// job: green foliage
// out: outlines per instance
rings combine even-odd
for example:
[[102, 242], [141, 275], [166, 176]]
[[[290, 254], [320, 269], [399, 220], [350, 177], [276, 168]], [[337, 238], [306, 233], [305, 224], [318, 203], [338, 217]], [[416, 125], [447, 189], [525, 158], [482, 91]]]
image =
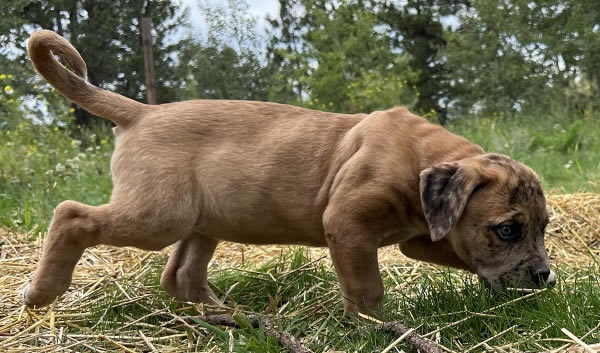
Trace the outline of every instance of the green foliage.
[[267, 30], [270, 38], [267, 47], [267, 65], [273, 79], [270, 83], [270, 99], [277, 102], [284, 102], [300, 104], [305, 93], [304, 84], [300, 78], [305, 77], [308, 60], [304, 53], [303, 46], [304, 46], [302, 33], [309, 24], [308, 17], [301, 15], [306, 12], [302, 0], [279, 0], [279, 18], [267, 18], [271, 28]]
[[[73, 113], [65, 113], [49, 124], [33, 124], [19, 108], [15, 109], [15, 114], [8, 119], [9, 125], [0, 128], [0, 205], [0, 227], [4, 227], [27, 230], [34, 232], [46, 230], [54, 209], [61, 201], [69, 199], [78, 200], [94, 205], [105, 203], [110, 195], [111, 186], [109, 162], [113, 147], [113, 139], [108, 129], [99, 127], [93, 134], [85, 134], [74, 123]], [[82, 140], [72, 139], [75, 129], [79, 135], [87, 136]], [[12, 105], [1, 105], [5, 107]]]
[[21, 101], [19, 93], [15, 89], [12, 84], [13, 74], [0, 73], [0, 131], [6, 129], [14, 128], [19, 122], [24, 120], [24, 113], [20, 107]]
[[[541, 1], [513, 0], [500, 2], [489, 0], [473, 2], [469, 10], [462, 12], [459, 19], [460, 25], [457, 31], [447, 33], [448, 46], [441, 53], [447, 59], [448, 78], [451, 88], [449, 93], [454, 111], [461, 113], [484, 113], [525, 111], [532, 106], [549, 106], [549, 101], [559, 99], [561, 104], [581, 111], [597, 104], [589, 104], [597, 100], [598, 89], [598, 57], [600, 45], [600, 12], [597, 7], [586, 1], [545, 0]], [[581, 96], [587, 94], [586, 102], [582, 102]], [[584, 88], [582, 92], [578, 87]]]
[[388, 26], [388, 36], [392, 39], [393, 47], [409, 54], [409, 64], [412, 70], [418, 74], [412, 78], [406, 78], [411, 86], [415, 86], [419, 94], [418, 98], [413, 108], [418, 114], [435, 113], [443, 125], [447, 119], [447, 109], [446, 104], [449, 92], [449, 86], [447, 78], [448, 73], [444, 58], [439, 53], [446, 45], [445, 35], [452, 32], [452, 27], [443, 27], [442, 18], [455, 15], [469, 6], [469, 1], [461, 0], [410, 0], [403, 2], [374, 2], [382, 5], [376, 12], [382, 23]]
[[523, 115], [506, 117], [499, 115], [488, 117], [476, 117], [469, 119], [462, 119], [447, 126], [450, 130], [461, 135], [482, 146], [486, 151], [506, 154], [526, 164], [536, 171], [541, 177], [546, 189], [550, 192], [568, 193], [587, 190], [596, 192], [600, 191], [600, 161], [597, 154], [600, 149], [600, 118], [598, 114], [586, 115], [571, 119], [566, 119], [560, 115], [540, 115]]
[[406, 81], [413, 81], [416, 75], [408, 66], [409, 58], [402, 54], [395, 54], [390, 51], [389, 39], [375, 29], [378, 23], [376, 16], [359, 5], [343, 3], [333, 10], [316, 6], [306, 10], [310, 15], [313, 26], [305, 35], [309, 62], [317, 62], [316, 68], [309, 64], [306, 69], [307, 75], [303, 80], [311, 98], [308, 102], [308, 106], [324, 110], [345, 112], [349, 113], [366, 112], [383, 109], [396, 105], [411, 105], [417, 94]]
[[[288, 86], [276, 86], [277, 90], [295, 93], [299, 101], [310, 107], [322, 110], [345, 112], [350, 113], [371, 111], [397, 105], [411, 105], [416, 99], [417, 93], [414, 86], [406, 83], [415, 80], [416, 74], [408, 65], [409, 59], [406, 55], [392, 52], [390, 39], [382, 30], [378, 29], [379, 22], [376, 15], [361, 2], [345, 1], [335, 4], [327, 1], [305, 0], [303, 1], [281, 1], [281, 20], [271, 20], [272, 29], [280, 31], [281, 35], [273, 37], [269, 49], [272, 67], [278, 77], [289, 75], [291, 77], [285, 81]], [[296, 17], [299, 12], [303, 17]]]
[[[529, 113], [542, 107], [549, 114], [555, 106], [567, 106], [572, 113], [597, 112], [599, 108], [600, 9], [592, 3], [561, 0], [453, 1], [428, 0], [384, 1], [280, 0], [279, 16], [268, 19], [266, 54], [260, 43], [265, 39], [257, 29], [257, 18], [251, 15], [246, 0], [229, 0], [219, 6], [204, 1], [201, 6], [207, 34], [191, 32], [185, 10], [172, 0], [159, 2], [143, 0], [106, 1], [12, 1], [1, 2], [0, 10], [5, 16], [0, 28], [0, 64], [15, 75], [12, 85], [18, 93], [33, 97], [32, 82], [39, 80], [33, 73], [25, 55], [25, 39], [33, 28], [51, 28], [67, 36], [88, 61], [90, 82], [139, 100], [144, 100], [143, 59], [141, 53], [138, 23], [140, 16], [150, 16], [154, 24], [155, 43], [154, 47], [156, 78], [159, 100], [163, 102], [197, 98], [269, 100], [340, 112], [365, 112], [406, 104], [419, 114], [435, 116], [442, 124], [461, 115], [491, 115], [495, 113]], [[80, 126], [88, 123], [89, 116], [79, 109], [74, 113]]]
[[268, 72], [261, 60], [263, 53], [259, 46], [256, 30], [256, 18], [248, 14], [248, 5], [242, 0], [228, 0], [226, 5], [216, 6], [203, 5], [201, 9], [207, 26], [207, 35], [205, 39], [197, 41], [193, 41], [188, 45], [181, 48], [178, 55], [180, 74], [186, 79], [179, 93], [179, 99], [192, 99], [197, 98], [220, 99], [268, 100]]

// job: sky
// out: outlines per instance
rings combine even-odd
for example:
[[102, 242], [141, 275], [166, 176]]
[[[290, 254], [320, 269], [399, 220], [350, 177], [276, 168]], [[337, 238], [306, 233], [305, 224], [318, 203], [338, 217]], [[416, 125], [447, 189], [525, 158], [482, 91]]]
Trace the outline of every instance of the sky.
[[[279, 12], [279, 0], [246, 0], [250, 8], [250, 13], [259, 19], [257, 24], [260, 29], [264, 28], [266, 25], [265, 17], [268, 15], [275, 18]], [[183, 6], [186, 6], [190, 8], [190, 21], [197, 31], [202, 29], [202, 16], [198, 4], [200, 0], [181, 0]], [[214, 4], [225, 3], [225, 1], [213, 0], [202, 0], [202, 2], [206, 2], [210, 4]]]

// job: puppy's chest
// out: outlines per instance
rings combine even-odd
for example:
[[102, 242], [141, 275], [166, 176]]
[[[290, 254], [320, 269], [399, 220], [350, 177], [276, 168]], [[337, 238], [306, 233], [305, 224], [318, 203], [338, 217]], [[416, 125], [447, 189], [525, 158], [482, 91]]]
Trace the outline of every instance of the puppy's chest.
[[416, 224], [406, 224], [401, 226], [393, 227], [384, 230], [382, 234], [382, 239], [380, 247], [387, 246], [399, 243], [420, 235], [428, 233], [428, 229], [424, 225]]

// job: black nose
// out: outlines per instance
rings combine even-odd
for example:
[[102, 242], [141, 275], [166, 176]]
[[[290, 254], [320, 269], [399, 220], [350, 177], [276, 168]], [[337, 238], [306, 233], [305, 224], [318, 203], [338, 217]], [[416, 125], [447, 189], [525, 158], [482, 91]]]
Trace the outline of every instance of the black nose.
[[547, 283], [547, 281], [550, 275], [551, 271], [548, 269], [543, 269], [541, 270], [530, 270], [530, 273], [532, 277], [533, 282], [539, 285]]

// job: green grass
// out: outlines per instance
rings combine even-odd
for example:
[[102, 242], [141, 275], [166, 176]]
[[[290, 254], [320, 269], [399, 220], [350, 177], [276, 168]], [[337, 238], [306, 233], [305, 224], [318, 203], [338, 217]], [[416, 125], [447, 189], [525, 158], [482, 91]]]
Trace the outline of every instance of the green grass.
[[[527, 297], [518, 292], [491, 292], [473, 281], [473, 277], [460, 272], [448, 270], [426, 273], [406, 284], [413, 266], [391, 266], [389, 271], [383, 271], [386, 293], [384, 309], [373, 316], [385, 321], [399, 320], [424, 335], [440, 328], [439, 339], [442, 345], [455, 351], [464, 351], [504, 331], [505, 333], [489, 341], [489, 345], [497, 347], [509, 344], [521, 351], [546, 351], [563, 346], [565, 335], [560, 331], [563, 327], [580, 337], [593, 330], [600, 320], [600, 284], [597, 270], [592, 268], [576, 271], [559, 270], [559, 286]], [[310, 263], [300, 249], [274, 259], [269, 263], [257, 268], [230, 268], [211, 272], [210, 281], [220, 299], [226, 297], [227, 304], [245, 312], [237, 320], [242, 320], [248, 312], [276, 315], [273, 320], [280, 330], [294, 334], [315, 352], [331, 350], [366, 352], [381, 351], [396, 338], [377, 329], [375, 324], [349, 316], [343, 315], [338, 286], [332, 271], [320, 262]], [[109, 293], [105, 301], [97, 302], [90, 309], [92, 314], [83, 325], [108, 333], [119, 331], [123, 323], [165, 308], [180, 315], [198, 315], [194, 308], [172, 300], [157, 286], [162, 260], [154, 263], [155, 270], [138, 280], [124, 280], [122, 286], [133, 297], [148, 294], [144, 299], [123, 306], [118, 302], [128, 302], [123, 292], [114, 285], [106, 287], [105, 293]], [[245, 327], [234, 329], [195, 324], [194, 327], [206, 335], [201, 340], [200, 350], [216, 346], [227, 352], [232, 340], [236, 352], [286, 352], [285, 348], [266, 336], [260, 328]], [[168, 325], [171, 315], [150, 317], [142, 322], [161, 327], [174, 327]], [[586, 342], [599, 342], [600, 331], [596, 331], [586, 337]], [[411, 348], [402, 342], [397, 348], [410, 352]], [[147, 336], [153, 335], [153, 331], [146, 331]]]
[[568, 118], [553, 116], [519, 116], [507, 118], [476, 118], [464, 119], [452, 124], [448, 128], [455, 133], [459, 134], [480, 145], [487, 151], [506, 154], [525, 163], [537, 172], [541, 177], [546, 190], [556, 193], [569, 193], [581, 191], [600, 192], [600, 115], [586, 115], [578, 118]]
[[108, 128], [100, 129], [92, 133], [87, 132], [81, 141], [70, 136], [83, 133], [78, 129], [70, 127], [65, 128], [54, 125], [33, 125], [25, 120], [9, 130], [0, 130], [0, 226], [35, 233], [46, 230], [56, 204], [68, 199], [76, 200], [97, 206], [108, 201], [112, 186], [109, 167], [113, 146], [113, 137]]

